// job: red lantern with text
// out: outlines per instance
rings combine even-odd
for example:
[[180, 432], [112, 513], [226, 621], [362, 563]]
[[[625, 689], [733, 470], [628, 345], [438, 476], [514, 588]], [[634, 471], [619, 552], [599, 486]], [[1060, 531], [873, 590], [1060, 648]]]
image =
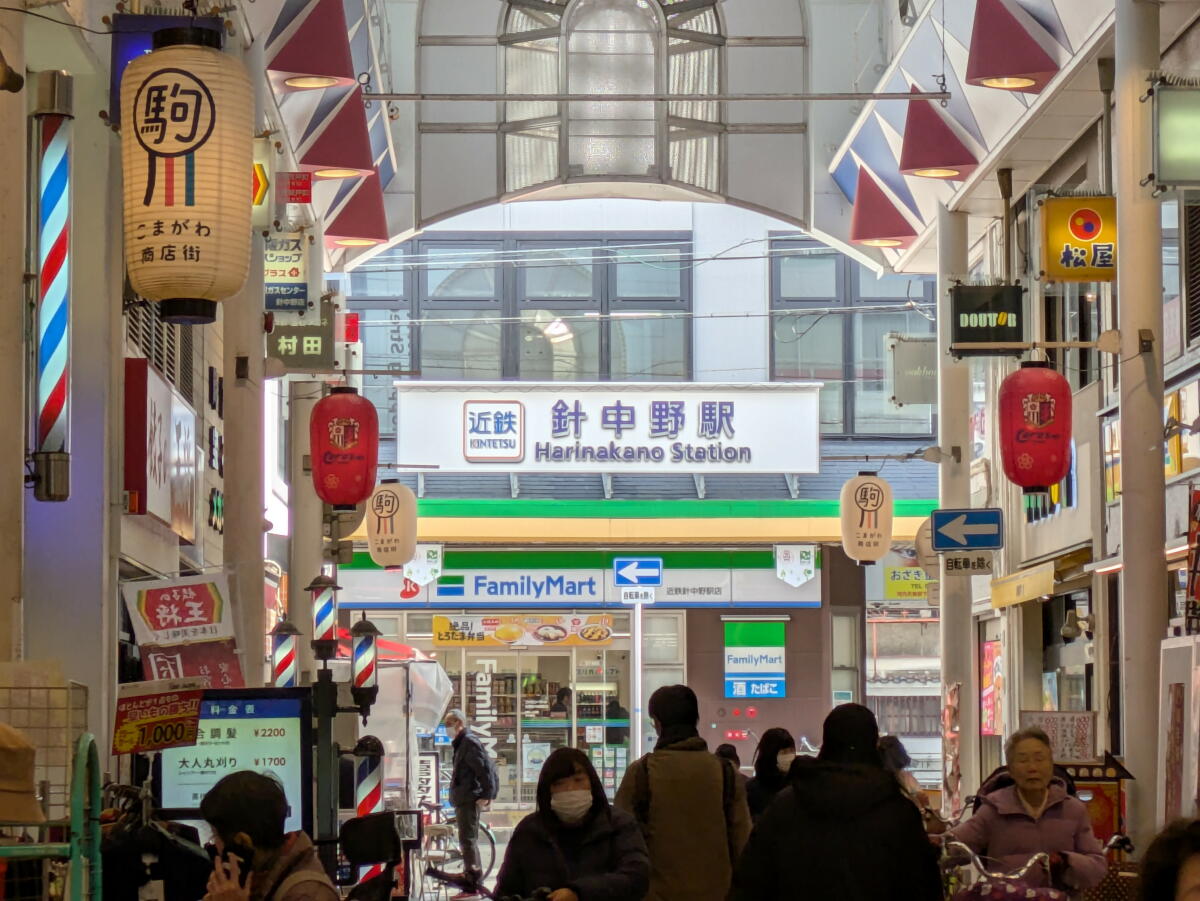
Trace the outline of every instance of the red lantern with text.
[[338, 387], [314, 406], [310, 421], [312, 473], [316, 493], [322, 500], [338, 509], [352, 508], [370, 496], [375, 487], [378, 456], [379, 433], [377, 412], [373, 404], [352, 388]]
[[1046, 492], [1069, 474], [1072, 424], [1072, 397], [1069, 382], [1045, 362], [1028, 362], [1004, 380], [999, 390], [999, 414], [1001, 453], [1005, 473], [1010, 480], [1023, 488], [1027, 494]]

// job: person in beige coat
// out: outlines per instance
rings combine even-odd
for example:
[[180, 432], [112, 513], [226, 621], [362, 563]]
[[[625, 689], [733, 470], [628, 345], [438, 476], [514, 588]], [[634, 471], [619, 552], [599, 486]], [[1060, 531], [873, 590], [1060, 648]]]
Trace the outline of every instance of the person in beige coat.
[[709, 753], [707, 745], [697, 731], [699, 716], [697, 695], [684, 684], [661, 687], [649, 699], [648, 710], [660, 737], [653, 751], [640, 758], [627, 770], [616, 797], [616, 806], [634, 815], [643, 832], [649, 852], [651, 875], [646, 901], [725, 901], [730, 890], [733, 870], [751, 831], [751, 824], [744, 786], [729, 761]]

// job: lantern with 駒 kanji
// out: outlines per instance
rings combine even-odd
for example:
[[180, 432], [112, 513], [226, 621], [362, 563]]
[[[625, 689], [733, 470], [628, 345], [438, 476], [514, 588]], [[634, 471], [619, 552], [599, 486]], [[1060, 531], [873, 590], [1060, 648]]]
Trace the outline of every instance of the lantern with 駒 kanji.
[[154, 32], [152, 53], [136, 56], [124, 71], [121, 90], [125, 260], [132, 288], [142, 297], [159, 302], [163, 319], [180, 324], [208, 323], [216, 319], [216, 303], [238, 293], [247, 277], [251, 250], [251, 198], [247, 185], [253, 165], [253, 93], [247, 70], [237, 58], [220, 52], [220, 33], [208, 29], [182, 27]]
[[865, 472], [846, 482], [842, 489], [840, 501], [841, 515], [842, 547], [847, 556], [861, 564], [873, 564], [890, 551], [893, 527], [893, 495], [889, 483], [874, 474]]
[[1026, 362], [1002, 382], [999, 393], [999, 429], [1002, 461], [1006, 476], [1028, 493], [1043, 493], [1067, 476], [1069, 471], [1072, 424], [1072, 397], [1069, 382], [1046, 362]]
[[338, 387], [314, 405], [310, 421], [310, 445], [313, 481], [317, 495], [336, 509], [351, 509], [371, 495], [375, 487], [379, 436], [378, 419], [375, 406], [352, 388]]

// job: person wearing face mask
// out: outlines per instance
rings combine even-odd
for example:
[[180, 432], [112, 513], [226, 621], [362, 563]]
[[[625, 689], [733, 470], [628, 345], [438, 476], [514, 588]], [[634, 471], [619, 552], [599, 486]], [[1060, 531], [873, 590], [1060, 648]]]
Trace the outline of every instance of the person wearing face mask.
[[765, 731], [759, 741], [753, 761], [755, 776], [748, 781], [746, 788], [747, 800], [752, 818], [756, 822], [776, 795], [788, 783], [788, 773], [796, 756], [796, 744], [790, 733], [782, 727], [774, 727]]
[[[1014, 733], [1006, 743], [1005, 756], [1008, 771], [1015, 784], [987, 793], [974, 816], [948, 833], [945, 839], [964, 843], [977, 853], [997, 861], [1001, 869], [1010, 870], [1022, 867], [1035, 855], [1044, 852], [1050, 856], [1050, 883], [1057, 888], [1077, 893], [1097, 885], [1107, 873], [1107, 863], [1101, 844], [1094, 835], [1086, 805], [1068, 794], [1066, 785], [1054, 775], [1054, 764], [1050, 740], [1042, 729], [1028, 728]], [[1024, 881], [1030, 888], [1047, 885], [1045, 868], [1037, 867], [1030, 871]]]
[[499, 873], [495, 895], [528, 897], [540, 888], [552, 890], [548, 901], [641, 901], [649, 885], [649, 862], [642, 834], [633, 816], [610, 806], [597, 773], [586, 754], [575, 748], [558, 748], [547, 758], [538, 777], [536, 811], [523, 819], [514, 830]]

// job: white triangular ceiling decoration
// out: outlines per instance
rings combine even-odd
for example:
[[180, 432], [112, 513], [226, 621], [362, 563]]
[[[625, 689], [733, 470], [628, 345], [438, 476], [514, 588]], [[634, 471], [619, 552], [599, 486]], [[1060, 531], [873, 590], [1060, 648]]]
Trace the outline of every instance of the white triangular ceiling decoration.
[[1100, 2], [1096, 0], [1055, 0], [1055, 6], [1072, 47], [1077, 48], [1083, 46], [1095, 31], [1113, 11], [1113, 4]]

